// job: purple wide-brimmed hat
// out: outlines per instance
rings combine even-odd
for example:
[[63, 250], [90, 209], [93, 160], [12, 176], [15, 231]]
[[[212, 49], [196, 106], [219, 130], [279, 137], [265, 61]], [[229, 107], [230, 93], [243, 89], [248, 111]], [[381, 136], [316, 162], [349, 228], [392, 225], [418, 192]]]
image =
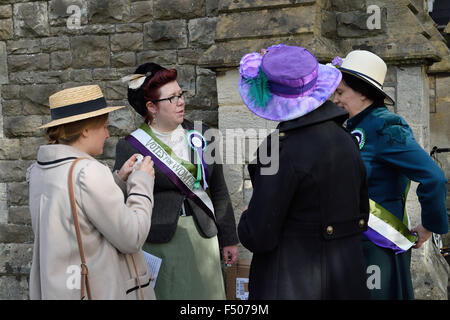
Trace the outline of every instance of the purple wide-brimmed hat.
[[279, 121], [286, 121], [300, 117], [318, 108], [332, 95], [342, 78], [341, 72], [335, 67], [319, 64], [315, 56], [305, 48], [280, 44], [268, 48], [264, 55], [255, 52], [245, 55], [240, 62], [240, 70], [239, 90], [241, 97], [248, 108], [257, 115], [268, 120]]

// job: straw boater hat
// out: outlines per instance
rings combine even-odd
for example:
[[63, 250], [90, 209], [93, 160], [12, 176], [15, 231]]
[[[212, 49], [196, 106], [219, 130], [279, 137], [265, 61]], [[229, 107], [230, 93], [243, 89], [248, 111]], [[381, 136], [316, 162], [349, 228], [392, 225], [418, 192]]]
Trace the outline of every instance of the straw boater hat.
[[382, 89], [387, 71], [387, 65], [380, 57], [373, 53], [365, 50], [353, 50], [343, 59], [336, 57], [333, 61], [333, 63], [341, 72], [349, 74], [362, 80], [374, 88], [385, 97], [385, 103], [389, 105], [394, 105], [394, 100]]
[[97, 116], [117, 110], [126, 107], [124, 106], [116, 106], [108, 107], [99, 85], [88, 85], [87, 86], [83, 86], [66, 89], [58, 92], [49, 97], [50, 111], [52, 121], [38, 128], [47, 128], [81, 120]]
[[311, 52], [301, 47], [280, 44], [269, 47], [264, 55], [256, 52], [245, 55], [240, 61], [240, 78], [238, 87], [242, 100], [251, 111], [262, 118], [275, 121], [286, 121], [300, 117], [320, 107], [333, 93], [341, 81], [342, 75], [337, 68], [320, 64]]

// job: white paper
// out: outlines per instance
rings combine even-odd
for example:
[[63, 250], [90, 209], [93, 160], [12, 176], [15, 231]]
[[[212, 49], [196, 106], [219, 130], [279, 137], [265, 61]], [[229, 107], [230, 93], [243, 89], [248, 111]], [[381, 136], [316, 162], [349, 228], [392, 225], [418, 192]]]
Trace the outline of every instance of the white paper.
[[245, 289], [245, 283], [249, 283], [249, 279], [247, 278], [236, 278], [236, 298], [242, 300], [248, 300], [249, 292], [246, 292]]
[[162, 259], [146, 252], [142, 250], [143, 253], [150, 273], [153, 277], [155, 279], [151, 281], [151, 284], [154, 289], [156, 287], [155, 286], [159, 271], [161, 266], [162, 260]]

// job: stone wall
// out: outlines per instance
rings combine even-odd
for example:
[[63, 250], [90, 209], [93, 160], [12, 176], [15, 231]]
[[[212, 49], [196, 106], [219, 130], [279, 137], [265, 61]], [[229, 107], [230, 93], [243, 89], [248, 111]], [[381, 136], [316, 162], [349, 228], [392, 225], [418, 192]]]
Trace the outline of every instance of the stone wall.
[[[186, 1], [176, 0], [132, 1], [128, 0], [82, 0], [14, 1], [2, 0], [0, 4], [0, 246], [0, 299], [26, 299], [28, 295], [28, 276], [32, 256], [33, 236], [28, 208], [28, 187], [25, 181], [26, 169], [35, 158], [38, 146], [45, 143], [44, 132], [36, 128], [49, 120], [48, 96], [56, 91], [69, 87], [95, 83], [100, 85], [109, 105], [128, 105], [126, 98], [126, 86], [120, 81], [121, 77], [132, 73], [139, 64], [152, 61], [168, 67], [176, 67], [179, 73], [179, 82], [182, 88], [187, 91], [187, 118], [201, 120], [216, 127], [218, 121], [215, 73], [197, 65], [197, 60], [206, 49], [214, 43], [217, 5], [219, 1], [205, 0]], [[112, 166], [117, 139], [133, 130], [142, 120], [130, 107], [110, 114], [110, 130], [111, 138], [107, 140], [102, 161]], [[79, 27], [73, 19], [76, 12], [80, 12]], [[71, 4], [78, 8], [67, 11]]]
[[[35, 158], [38, 145], [45, 143], [43, 131], [36, 128], [49, 120], [48, 95], [64, 88], [95, 83], [100, 85], [110, 105], [127, 105], [125, 87], [119, 78], [132, 72], [139, 64], [151, 61], [179, 70], [179, 83], [187, 92], [186, 118], [204, 121], [226, 133], [226, 129], [273, 129], [277, 123], [260, 119], [249, 112], [242, 102], [237, 91], [238, 61], [243, 54], [277, 43], [300, 45], [308, 48], [323, 62], [329, 62], [333, 57], [357, 48], [373, 50], [389, 62], [386, 89], [398, 103], [391, 111], [399, 113], [410, 123], [419, 142], [428, 150], [437, 141], [441, 147], [448, 142], [448, 126], [441, 126], [430, 133], [430, 125], [447, 124], [448, 83], [449, 59], [443, 59], [448, 50], [420, 8], [420, 1], [348, 0], [159, 0], [142, 1], [126, 0], [52, 0], [46, 1], [0, 0], [0, 299], [28, 299], [28, 276], [31, 265], [33, 236], [28, 208], [28, 187], [25, 181], [26, 169]], [[417, 297], [427, 299], [443, 298], [442, 279], [447, 273], [430, 241], [424, 248], [416, 252], [413, 258], [413, 274]], [[243, 155], [244, 161], [225, 164], [224, 169], [237, 221], [244, 206], [250, 199], [252, 192], [246, 165], [252, 158], [251, 151], [239, 150]], [[130, 107], [110, 114], [110, 137], [107, 141], [101, 161], [112, 166], [116, 140], [134, 129], [142, 120]], [[371, 2], [382, 7], [381, 30], [368, 30], [364, 22], [368, 15], [364, 12]], [[419, 214], [417, 200], [412, 189], [407, 209], [417, 218]], [[427, 80], [426, 66], [440, 59], [439, 66]], [[257, 138], [251, 135], [245, 140], [248, 146], [253, 145]], [[240, 246], [241, 258], [250, 257], [250, 253]]]

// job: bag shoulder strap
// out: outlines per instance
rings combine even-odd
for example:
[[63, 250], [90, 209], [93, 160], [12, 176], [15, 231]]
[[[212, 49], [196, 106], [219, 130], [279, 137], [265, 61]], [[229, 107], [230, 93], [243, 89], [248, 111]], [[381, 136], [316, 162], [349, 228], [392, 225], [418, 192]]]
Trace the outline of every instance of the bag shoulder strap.
[[74, 192], [73, 175], [74, 167], [79, 161], [88, 158], [77, 158], [72, 164], [69, 170], [68, 184], [69, 190], [71, 209], [74, 222], [77, 239], [78, 245], [81, 261], [81, 291], [80, 298], [82, 301], [85, 297], [85, 290], [86, 288], [88, 299], [91, 300], [92, 298], [89, 281], [89, 275], [85, 257], [78, 218], [77, 212]]

